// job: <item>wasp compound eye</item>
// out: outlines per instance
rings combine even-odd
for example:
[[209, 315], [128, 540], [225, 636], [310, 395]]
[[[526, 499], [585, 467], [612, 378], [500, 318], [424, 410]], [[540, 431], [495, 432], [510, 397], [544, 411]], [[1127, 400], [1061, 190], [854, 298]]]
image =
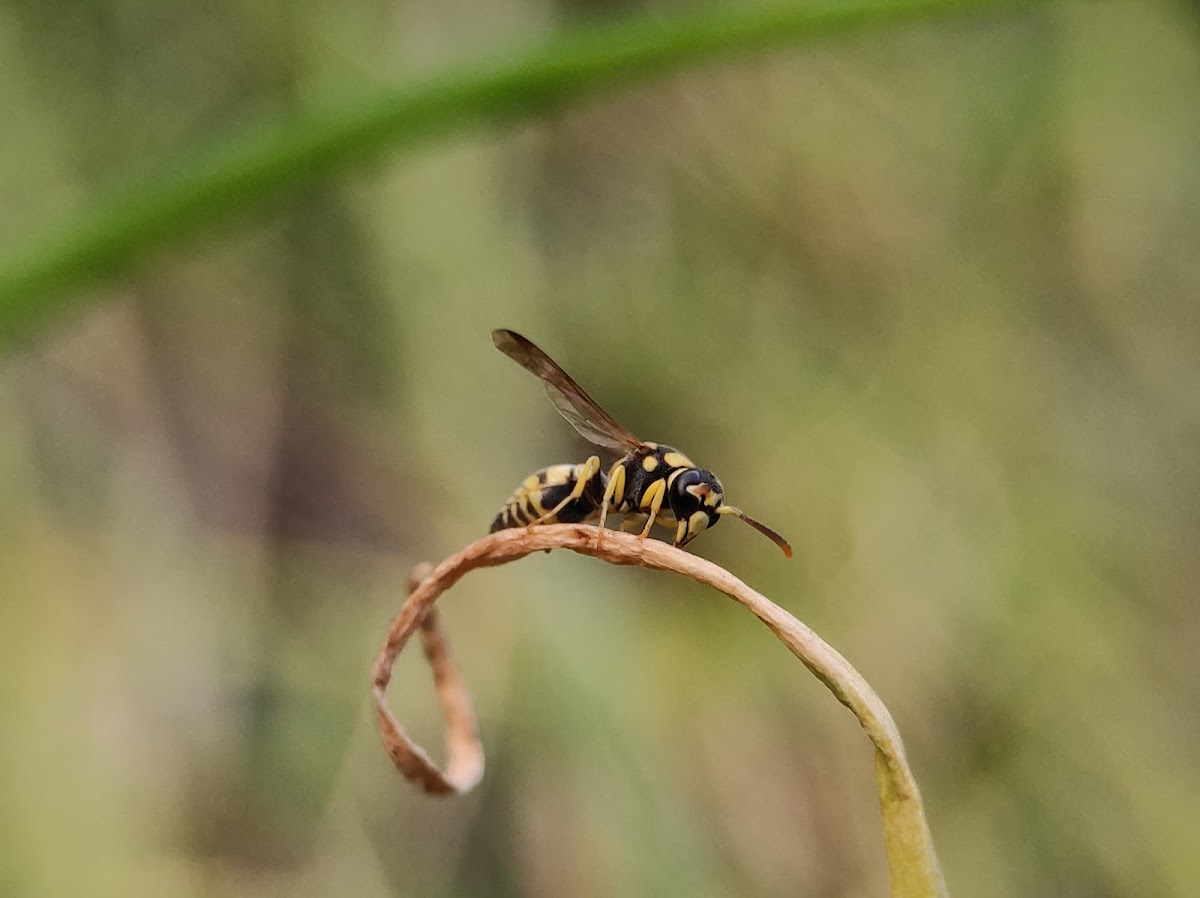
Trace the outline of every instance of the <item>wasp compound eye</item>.
[[720, 483], [712, 473], [702, 469], [692, 468], [681, 472], [670, 481], [670, 504], [675, 516], [681, 520], [693, 513], [704, 509], [711, 510], [715, 515], [715, 509], [720, 506], [723, 498], [723, 491]]

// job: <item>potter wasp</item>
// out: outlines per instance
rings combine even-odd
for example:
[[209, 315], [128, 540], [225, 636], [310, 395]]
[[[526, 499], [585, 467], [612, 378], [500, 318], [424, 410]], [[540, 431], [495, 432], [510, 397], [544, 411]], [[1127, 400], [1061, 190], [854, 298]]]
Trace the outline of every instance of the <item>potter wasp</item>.
[[671, 447], [640, 440], [600, 407], [579, 384], [533, 342], [511, 330], [501, 329], [491, 333], [495, 347], [540, 379], [557, 411], [590, 443], [621, 455], [605, 475], [597, 455], [578, 465], [563, 464], [546, 467], [530, 475], [516, 490], [492, 522], [490, 531], [541, 524], [581, 522], [599, 514], [598, 526], [603, 529], [609, 512], [627, 516], [627, 523], [646, 519], [639, 538], [647, 537], [655, 523], [676, 529], [673, 544], [680, 548], [728, 514], [750, 525], [776, 544], [788, 558], [792, 556], [791, 546], [781, 535], [733, 506], [724, 504], [723, 486], [713, 473], [696, 466], [686, 455]]

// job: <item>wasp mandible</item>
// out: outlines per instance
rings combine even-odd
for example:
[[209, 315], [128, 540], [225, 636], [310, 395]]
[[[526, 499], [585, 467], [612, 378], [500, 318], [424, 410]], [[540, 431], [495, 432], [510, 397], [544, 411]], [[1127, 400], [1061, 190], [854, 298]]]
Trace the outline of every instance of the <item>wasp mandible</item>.
[[578, 465], [562, 464], [544, 468], [531, 475], [520, 485], [493, 521], [489, 531], [540, 524], [583, 522], [599, 512], [598, 526], [603, 529], [608, 512], [647, 518], [639, 538], [646, 538], [655, 523], [675, 527], [674, 545], [681, 548], [725, 515], [734, 515], [770, 539], [790, 558], [793, 550], [783, 536], [734, 507], [724, 504], [723, 487], [713, 472], [697, 467], [686, 455], [671, 447], [640, 440], [600, 407], [579, 384], [533, 342], [509, 329], [497, 329], [491, 335], [497, 348], [540, 379], [556, 409], [587, 441], [621, 455], [605, 476], [597, 455]]

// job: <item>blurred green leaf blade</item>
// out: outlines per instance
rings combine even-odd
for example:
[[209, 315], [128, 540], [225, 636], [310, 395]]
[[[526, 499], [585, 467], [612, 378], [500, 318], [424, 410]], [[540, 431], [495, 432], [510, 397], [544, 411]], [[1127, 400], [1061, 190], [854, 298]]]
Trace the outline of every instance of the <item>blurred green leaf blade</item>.
[[388, 149], [395, 150], [469, 128], [531, 116], [602, 91], [707, 60], [859, 30], [937, 17], [1027, 7], [1041, 0], [867, 0], [863, 2], [773, 6], [707, 11], [665, 22], [648, 17], [556, 37], [542, 47], [493, 65], [448, 73], [421, 85], [306, 113], [287, 123], [259, 127], [200, 157], [175, 167], [178, 172], [132, 189], [127, 194], [100, 201], [58, 229], [35, 238], [0, 265], [0, 342], [8, 344], [62, 314], [77, 297], [63, 295], [72, 289], [121, 274], [153, 252], [308, 183], [348, 169]]

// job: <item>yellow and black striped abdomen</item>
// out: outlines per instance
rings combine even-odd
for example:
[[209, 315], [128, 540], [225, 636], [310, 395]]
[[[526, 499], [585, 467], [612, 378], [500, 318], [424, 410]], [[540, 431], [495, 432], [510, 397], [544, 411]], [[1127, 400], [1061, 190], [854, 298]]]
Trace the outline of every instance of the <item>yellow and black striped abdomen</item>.
[[[559, 464], [540, 469], [529, 476], [516, 490], [493, 520], [489, 532], [541, 523], [579, 523], [599, 512], [607, 480], [597, 461], [590, 460], [582, 464]], [[579, 478], [586, 478], [582, 485]]]

